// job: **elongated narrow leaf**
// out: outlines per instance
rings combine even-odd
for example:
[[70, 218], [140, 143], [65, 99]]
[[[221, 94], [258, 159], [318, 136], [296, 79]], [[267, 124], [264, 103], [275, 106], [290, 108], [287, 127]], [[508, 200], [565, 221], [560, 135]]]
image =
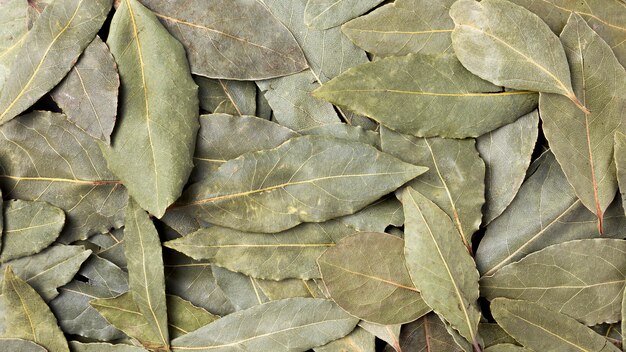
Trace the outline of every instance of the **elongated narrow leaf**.
[[167, 326], [167, 311], [165, 293], [164, 267], [159, 237], [154, 226], [147, 213], [131, 200], [128, 205], [125, 221], [124, 250], [128, 262], [129, 282], [132, 299], [139, 309], [149, 326], [154, 332], [162, 346], [168, 346], [169, 340]]
[[199, 102], [202, 109], [212, 113], [223, 113], [240, 116], [249, 115], [255, 115], [257, 107], [256, 106], [256, 86], [254, 82], [225, 80], [219, 79], [211, 79], [200, 76], [194, 76], [194, 80], [199, 87]]
[[404, 241], [396, 236], [382, 233], [358, 233], [342, 240], [333, 248], [328, 249], [318, 260], [319, 267], [325, 284], [333, 300], [340, 306], [351, 314], [364, 320], [380, 324], [400, 324], [412, 321], [432, 310], [422, 299], [419, 293], [413, 284], [402, 259], [403, 255]]
[[[178, 198], [191, 171], [196, 132], [198, 128], [198, 107], [197, 88], [191, 76], [182, 45], [168, 33], [153, 14], [136, 0], [123, 0], [112, 21], [108, 43], [119, 67], [121, 85], [119, 121], [110, 148], [102, 146], [109, 167], [122, 181], [128, 189], [130, 194], [142, 207], [157, 217], [161, 217], [168, 206]], [[162, 55], [164, 49], [168, 55]]]
[[[597, 216], [599, 231], [603, 232], [603, 214], [613, 199], [618, 188], [613, 157], [613, 141], [611, 137], [623, 124], [623, 113], [626, 108], [626, 71], [616, 59], [611, 49], [586, 23], [579, 15], [573, 14], [560, 36], [570, 65], [574, 90], [586, 107], [591, 111], [587, 114], [581, 111], [566, 98], [555, 94], [540, 94], [540, 111], [545, 135], [557, 160], [582, 203]], [[588, 68], [590, 62], [598, 63], [598, 71]]]
[[0, 347], [3, 351], [22, 352], [48, 352], [45, 348], [31, 341], [21, 339], [13, 338], [0, 338]]
[[[426, 315], [418, 320], [402, 326], [399, 340], [401, 351], [416, 351], [439, 352], [460, 352], [464, 350], [455, 343], [453, 338], [448, 332], [444, 323], [434, 312]], [[392, 346], [387, 346], [384, 352], [392, 352]]]
[[[619, 132], [615, 134], [615, 145], [614, 149], [615, 157], [615, 161], [617, 172], [617, 176], [621, 194], [622, 198], [622, 203], [625, 204], [626, 202], [626, 134]], [[626, 213], [626, 207], [625, 209], [625, 215]]]
[[88, 134], [107, 143], [110, 143], [110, 136], [113, 130], [117, 113], [117, 101], [120, 82], [116, 64], [107, 46], [97, 35], [94, 40], [89, 44], [76, 64], [67, 76], [51, 93], [52, 97], [65, 113], [67, 118]]
[[450, 218], [432, 202], [410, 187], [402, 192], [402, 199], [405, 215], [405, 252], [406, 263], [413, 282], [420, 292], [425, 302], [437, 313], [442, 317], [467, 340], [474, 343], [478, 341], [477, 331], [480, 314], [477, 303], [478, 295], [478, 275], [471, 257], [464, 246], [459, 234]]
[[2, 241], [2, 250], [0, 254], [0, 262], [5, 262], [10, 260], [37, 253], [47, 247], [54, 242], [60, 233], [65, 221], [65, 215], [62, 210], [47, 203], [43, 202], [34, 202], [18, 200], [4, 203], [4, 225]]
[[76, 341], [70, 341], [69, 344], [74, 352], [144, 352], [148, 351], [142, 348], [130, 345], [119, 344], [99, 343], [83, 343]]
[[537, 139], [539, 130], [538, 126], [539, 116], [536, 111], [530, 113], [511, 124], [502, 127], [478, 138], [475, 146], [485, 163], [486, 170], [485, 185], [485, 196], [486, 202], [483, 208], [483, 221], [484, 225], [488, 224], [501, 214], [515, 197], [525, 177]]
[[402, 133], [423, 137], [438, 136], [456, 138], [476, 137], [515, 120], [535, 108], [537, 103], [537, 93], [523, 91], [502, 91], [501, 87], [496, 86], [475, 76], [465, 69], [457, 59], [450, 55], [442, 56], [408, 55], [407, 56], [386, 58], [354, 68], [325, 84], [314, 92], [315, 96], [369, 117], [385, 126]]
[[[344, 312], [336, 305], [330, 301], [321, 299], [301, 298], [293, 298], [268, 303], [228, 315], [189, 334], [172, 341], [173, 351], [184, 351], [190, 349], [201, 351], [231, 351], [236, 349], [261, 350], [281, 352], [286, 351], [303, 351], [329, 342], [346, 335], [353, 330], [358, 321]], [[237, 329], [227, 328], [237, 325]]]
[[[531, 254], [516, 262], [503, 267], [492, 276], [485, 277], [480, 281], [482, 295], [489, 299], [503, 297], [535, 302], [547, 308], [561, 312], [587, 325], [593, 325], [607, 322], [612, 323], [619, 321], [621, 317], [621, 304], [626, 278], [621, 269], [626, 267], [626, 259], [623, 254], [626, 249], [626, 243], [619, 239], [587, 239], [557, 244]], [[594, 266], [592, 270], [580, 263], [588, 263]]]
[[368, 11], [384, 0], [308, 0], [304, 14], [304, 21], [309, 27], [319, 29], [325, 29], [334, 27], [342, 24], [351, 19]]
[[471, 242], [473, 233], [479, 228], [482, 216], [481, 209], [485, 201], [485, 165], [478, 153], [473, 139], [458, 140], [439, 138], [419, 138], [398, 133], [382, 127], [381, 132], [382, 150], [412, 164], [427, 166], [429, 170], [409, 183], [411, 187], [427, 197], [443, 210], [452, 219], [466, 247], [471, 251]]
[[447, 12], [455, 0], [397, 0], [392, 3], [383, 6], [364, 16], [359, 17], [343, 25], [342, 30], [356, 45], [371, 53], [380, 56], [401, 56], [412, 53], [433, 54], [439, 54], [451, 51], [451, 40], [450, 35], [455, 25]]
[[305, 136], [294, 138], [274, 149], [249, 153], [226, 163], [215, 173], [202, 181], [191, 186], [182, 198], [181, 206], [189, 207], [197, 218], [215, 224], [245, 231], [266, 232], [278, 232], [292, 227], [302, 222], [320, 222], [357, 211], [416, 176], [424, 172], [425, 168], [407, 164], [366, 144], [320, 136]]
[[9, 266], [4, 270], [3, 287], [2, 291], [3, 298], [9, 307], [7, 319], [10, 322], [5, 333], [5, 337], [17, 338], [32, 341], [43, 347], [49, 352], [70, 352], [62, 331], [58, 327], [56, 319], [45, 303], [35, 290], [24, 281], [15, 275]]
[[319, 278], [320, 274], [315, 261], [327, 249], [336, 245], [340, 239], [355, 232], [353, 229], [337, 221], [330, 221], [318, 224], [311, 223], [298, 226], [273, 235], [258, 233], [248, 233], [216, 226], [205, 228], [176, 240], [166, 242], [166, 246], [183, 253], [197, 260], [206, 259], [219, 266], [261, 279], [283, 280], [289, 278], [300, 278], [304, 279]]
[[544, 308], [537, 304], [531, 302], [501, 298], [496, 298], [491, 305], [492, 314], [498, 323], [519, 342], [535, 351], [590, 351], [599, 352], [620, 351], [616, 347], [609, 343], [605, 338], [573, 319], [555, 311]]
[[112, 0], [69, 0], [55, 2], [46, 8], [29, 33], [22, 44], [9, 70], [10, 74], [5, 83], [0, 93], [0, 124], [10, 120], [28, 108], [61, 81], [72, 67], [82, 52], [91, 42], [102, 25], [111, 7]]
[[10, 67], [14, 60], [17, 52], [21, 46], [28, 32], [28, 4], [27, 0], [5, 0], [0, 3], [0, 23], [4, 23], [0, 28], [0, 90], [2, 90], [5, 80], [9, 73]]
[[[559, 39], [539, 17], [526, 9], [505, 0], [489, 0], [478, 2], [471, 0], [460, 0], [451, 7], [450, 15], [456, 24], [452, 36], [453, 47], [459, 59], [468, 70], [486, 80], [498, 85], [518, 89], [560, 94], [575, 102], [580, 108], [584, 109], [572, 88], [568, 62]], [[518, 26], [525, 24], [523, 30]]]

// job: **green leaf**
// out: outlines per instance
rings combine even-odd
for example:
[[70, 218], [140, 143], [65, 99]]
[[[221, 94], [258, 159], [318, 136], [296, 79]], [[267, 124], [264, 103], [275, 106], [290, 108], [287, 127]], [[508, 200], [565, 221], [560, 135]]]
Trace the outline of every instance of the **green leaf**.
[[391, 348], [397, 352], [402, 352], [399, 339], [401, 330], [401, 325], [382, 325], [361, 321], [358, 325], [380, 339], [388, 343]]
[[454, 222], [464, 244], [471, 253], [471, 241], [473, 233], [479, 228], [482, 216], [481, 209], [485, 202], [485, 165], [478, 153], [473, 139], [458, 140], [439, 138], [418, 138], [398, 133], [382, 127], [381, 132], [382, 150], [412, 164], [427, 166], [429, 170], [409, 183], [412, 188], [424, 195], [444, 211]]
[[58, 328], [56, 319], [42, 299], [33, 288], [24, 281], [14, 274], [9, 266], [4, 271], [2, 294], [7, 305], [10, 308], [7, 313], [7, 320], [11, 323], [7, 325], [7, 329], [4, 336], [32, 341], [43, 347], [49, 352], [69, 352], [68, 346], [62, 331]]
[[4, 262], [37, 253], [52, 244], [59, 235], [66, 219], [63, 210], [44, 202], [34, 202], [18, 200], [8, 202], [5, 202], [3, 212], [4, 224], [2, 242], [2, 249], [0, 257], [0, 262]]
[[256, 86], [253, 82], [241, 81], [233, 81], [218, 79], [214, 80], [200, 76], [194, 76], [194, 80], [199, 87], [199, 104], [202, 109], [214, 113], [223, 113], [240, 116], [247, 115], [254, 115], [256, 111]]
[[[530, 254], [519, 261], [503, 267], [490, 276], [482, 278], [480, 282], [481, 294], [489, 300], [500, 297], [530, 301], [569, 316], [587, 325], [593, 325], [607, 322], [612, 323], [619, 321], [621, 317], [621, 300], [626, 280], [626, 276], [620, 269], [626, 267], [626, 258], [623, 254], [626, 250], [626, 242], [620, 239], [586, 239], [553, 245], [537, 252]], [[580, 263], [589, 263], [593, 269], [588, 266]]]
[[33, 342], [27, 340], [12, 338], [0, 338], [0, 347], [3, 351], [20, 352], [48, 352], [45, 348]]
[[251, 307], [264, 304], [270, 300], [260, 288], [259, 280], [251, 277], [216, 266], [212, 266], [212, 272], [218, 285], [227, 297], [235, 311], [245, 310]]
[[[322, 299], [300, 298], [293, 298], [271, 302], [228, 315], [189, 334], [172, 341], [173, 351], [184, 351], [190, 349], [201, 351], [261, 350], [266, 351], [304, 351], [314, 347], [322, 345], [346, 335], [353, 330], [358, 321], [344, 312], [336, 305], [330, 301]], [[237, 326], [237, 329], [231, 329], [232, 326]]]
[[352, 332], [344, 337], [331, 342], [327, 344], [313, 349], [316, 352], [376, 352], [375, 340], [375, 336], [370, 333], [361, 327], [357, 326]]
[[534, 351], [518, 345], [512, 344], [497, 344], [499, 345], [494, 345], [489, 347], [484, 350], [484, 352], [530, 352]]
[[213, 78], [244, 80], [259, 80], [287, 75], [299, 72], [307, 68], [307, 64], [302, 52], [291, 33], [259, 2], [247, 0], [236, 0], [225, 3], [208, 3], [202, 0], [185, 0], [175, 3], [164, 0], [142, 0], [144, 4], [151, 9], [176, 38], [181, 41], [187, 50], [187, 54], [193, 73]]
[[[617, 172], [617, 176], [620, 190], [622, 197], [622, 203], [626, 205], [626, 134], [619, 132], [617, 132], [614, 137], [615, 141], [614, 154], [615, 152], [615, 161]], [[626, 213], [626, 207], [625, 209], [625, 215]]]
[[143, 352], [148, 351], [142, 348], [130, 345], [102, 343], [83, 343], [76, 341], [70, 341], [69, 343], [73, 352]]
[[[360, 143], [320, 136], [305, 136], [291, 139], [275, 149], [247, 153], [222, 165], [217, 172], [190, 187], [183, 196], [179, 206], [188, 207], [196, 218], [218, 225], [253, 232], [279, 232], [293, 227], [302, 222], [321, 222], [340, 216], [354, 213], [423, 172], [425, 168], [407, 164], [370, 146]], [[358, 163], [353, 162], [358, 157]]]
[[[486, 276], [494, 274], [500, 268], [508, 264], [519, 260], [528, 254], [539, 250], [551, 245], [572, 240], [597, 237], [596, 217], [585, 208], [576, 196], [552, 154], [546, 151], [536, 163], [538, 167], [522, 185], [518, 194], [504, 213], [490, 224], [476, 252], [476, 260], [479, 271]], [[620, 202], [614, 202], [605, 215], [605, 237], [622, 238], [626, 222]]]
[[80, 269], [79, 274], [83, 277], [87, 279], [89, 284], [101, 286], [105, 287], [114, 297], [122, 293], [128, 291], [129, 286], [128, 281], [128, 273], [113, 263], [96, 255], [92, 255], [85, 262]]
[[380, 324], [400, 324], [412, 321], [429, 312], [431, 308], [423, 301], [418, 291], [412, 283], [409, 274], [402, 260], [403, 256], [404, 240], [392, 235], [381, 233], [358, 233], [340, 240], [336, 247], [330, 248], [318, 258], [318, 263], [323, 279], [332, 299], [341, 307], [351, 314], [363, 320]]
[[185, 254], [197, 260], [206, 259], [215, 265], [261, 279], [281, 280], [289, 278], [300, 278], [304, 279], [319, 278], [320, 274], [316, 264], [316, 259], [327, 249], [334, 246], [342, 238], [353, 233], [353, 229], [337, 221], [331, 221], [322, 223], [306, 223], [273, 235], [258, 233], [248, 233], [216, 226], [205, 228], [184, 237], [164, 243], [166, 246]]
[[477, 344], [478, 340], [477, 329], [481, 314], [477, 302], [479, 294], [478, 289], [478, 275], [471, 257], [464, 246], [452, 221], [445, 213], [432, 202], [410, 187], [401, 192], [405, 215], [405, 252], [406, 263], [413, 282], [421, 294], [423, 299], [435, 312], [441, 316], [468, 341]]
[[322, 292], [323, 288], [323, 284], [321, 280], [313, 279], [309, 280], [297, 279], [289, 279], [277, 281], [269, 280], [253, 279], [255, 286], [258, 287], [264, 296], [271, 301], [279, 300], [289, 298], [303, 297], [304, 298], [329, 298]]
[[66, 223], [59, 241], [66, 243], [85, 238], [94, 233], [107, 231], [113, 227], [118, 227], [122, 225], [127, 196], [126, 191], [109, 171], [100, 151], [93, 138], [81, 131], [74, 125], [66, 120], [64, 115], [47, 112], [34, 112], [0, 126], [0, 184], [6, 198], [45, 201], [66, 211]]
[[94, 253], [106, 260], [110, 261], [121, 268], [125, 269], [128, 268], [123, 246], [124, 241], [123, 236], [124, 232], [123, 227], [119, 229], [113, 230], [106, 233], [94, 235], [87, 240], [101, 248], [94, 251]]
[[5, 0], [0, 3], [0, 21], [3, 25], [0, 28], [0, 92], [4, 85], [6, 77], [9, 75], [9, 71], [18, 51], [22, 44], [28, 32], [28, 4], [27, 0]]
[[360, 126], [355, 126], [342, 123], [335, 123], [333, 124], [329, 124], [313, 127], [300, 131], [301, 134], [306, 135], [322, 135], [331, 136], [339, 139], [343, 139], [368, 144], [380, 149], [380, 137], [378, 133], [371, 130], [367, 130]]
[[0, 93], [0, 124], [8, 121], [27, 109], [62, 80], [64, 76], [68, 73], [84, 49], [89, 45], [104, 22], [112, 4], [111, 0], [67, 0], [53, 2], [42, 14], [21, 45], [9, 70], [10, 78], [5, 83]]
[[51, 93], [52, 97], [67, 116], [67, 118], [88, 134], [109, 144], [111, 134], [113, 130], [117, 113], [117, 100], [120, 83], [116, 64], [107, 46], [97, 35], [83, 53], [76, 64], [69, 73]]
[[538, 125], [539, 117], [538, 112], [534, 111], [520, 118], [515, 122], [500, 128], [477, 138], [476, 147], [481, 157], [484, 161], [486, 169], [485, 182], [485, 204], [483, 208], [483, 225], [489, 224], [507, 208], [516, 195], [524, 180], [538, 136]]
[[483, 343], [484, 347], [489, 347], [500, 344], [516, 344], [517, 342], [505, 331], [498, 324], [481, 322], [479, 325], [479, 334], [483, 339]]
[[342, 32], [358, 46], [369, 52], [378, 56], [403, 56], [411, 53], [436, 54], [451, 52], [451, 41], [450, 34], [454, 28], [454, 24], [448, 13], [451, 6], [456, 0], [398, 0], [394, 2], [383, 6], [364, 16], [359, 17], [342, 25]]
[[[119, 67], [121, 86], [119, 119], [110, 148], [101, 145], [111, 171], [119, 177], [128, 189], [130, 194], [142, 207], [157, 217], [161, 217], [167, 207], [179, 197], [193, 166], [192, 160], [198, 126], [198, 107], [197, 88], [191, 76], [182, 45], [168, 33], [153, 14], [136, 0], [124, 0], [113, 16], [108, 43]], [[163, 49], [169, 54], [162, 56]]]
[[132, 299], [152, 330], [157, 336], [161, 346], [168, 346], [169, 340], [167, 326], [167, 310], [165, 294], [165, 284], [163, 260], [161, 250], [161, 245], [157, 231], [147, 213], [137, 205], [134, 201], [130, 200], [127, 209], [124, 239], [124, 250], [128, 262], [129, 282]]
[[401, 203], [394, 197], [387, 197], [389, 198], [382, 199], [351, 215], [349, 215], [336, 219], [358, 231], [369, 232], [384, 232], [387, 227], [391, 225], [396, 226], [402, 226], [404, 222], [404, 216]]
[[304, 13], [304, 20], [308, 27], [319, 29], [325, 29], [335, 27], [370, 10], [383, 1], [383, 0], [321, 0], [308, 0]]
[[[505, 0], [487, 0], [479, 2], [472, 0], [459, 0], [451, 7], [450, 14], [455, 23], [455, 28], [452, 34], [453, 47], [459, 59], [468, 70], [480, 77], [495, 84], [511, 88], [517, 89], [559, 94], [563, 95], [574, 102], [581, 110], [585, 110], [572, 88], [568, 62], [562, 45], [558, 38], [538, 16], [522, 7]], [[524, 29], [519, 27], [524, 23]]]
[[[603, 233], [603, 214], [614, 198], [618, 187], [613, 156], [613, 141], [611, 137], [617, 130], [622, 129], [623, 113], [626, 103], [626, 72], [614, 55], [611, 49], [586, 23], [579, 15], [572, 14], [560, 37], [569, 61], [574, 91], [580, 98], [582, 103], [591, 111], [587, 114], [581, 111], [565, 97], [553, 94], [540, 94], [540, 112], [543, 123], [543, 131], [557, 160], [582, 203], [597, 216], [599, 232]], [[598, 70], [593, 68], [589, 63], [597, 63]]]
[[[400, 337], [400, 349], [395, 349], [395, 351], [416, 351], [439, 352], [462, 352], [463, 350], [456, 343], [451, 335], [447, 331], [445, 323], [433, 312], [417, 320], [402, 326]], [[392, 346], [387, 346], [384, 352], [392, 352]]]
[[[314, 91], [315, 96], [369, 117], [389, 128], [402, 133], [423, 137], [439, 136], [453, 138], [476, 137], [515, 120], [534, 109], [537, 103], [537, 93], [523, 91], [502, 91], [501, 87], [496, 86], [475, 76], [465, 69], [457, 59], [450, 55], [441, 56], [407, 55], [407, 56], [385, 58], [353, 68]], [[421, 72], [413, 77], [412, 72]]]
[[195, 306], [189, 302], [177, 296], [169, 295], [167, 297], [167, 301], [169, 324], [169, 330], [171, 338], [176, 338], [182, 336], [200, 328], [218, 319], [219, 317], [212, 314], [201, 308]]
[[502, 298], [496, 298], [491, 305], [492, 313], [497, 322], [518, 341], [526, 347], [536, 351], [592, 351], [597, 352], [620, 351], [616, 347], [609, 343], [606, 339], [575, 320], [561, 313], [544, 308], [537, 304], [525, 301]]
[[35, 289], [42, 298], [46, 301], [50, 301], [59, 294], [57, 288], [62, 286], [70, 282], [77, 272], [82, 264], [91, 254], [91, 250], [85, 250], [80, 246], [54, 245], [34, 255], [13, 260], [5, 263], [0, 266], [0, 270], [4, 271], [7, 267], [11, 267], [19, 277]]

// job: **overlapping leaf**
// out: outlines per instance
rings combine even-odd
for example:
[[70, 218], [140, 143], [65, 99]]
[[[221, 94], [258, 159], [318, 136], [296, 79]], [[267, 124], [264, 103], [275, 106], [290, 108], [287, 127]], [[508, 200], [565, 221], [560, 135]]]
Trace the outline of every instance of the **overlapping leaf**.
[[200, 76], [195, 76], [194, 80], [199, 87], [199, 104], [202, 109], [214, 113], [224, 113], [234, 115], [255, 115], [256, 111], [256, 86], [253, 82], [241, 81], [234, 81], [218, 79], [211, 79]]
[[383, 1], [381, 0], [319, 0], [308, 0], [304, 13], [304, 22], [310, 27], [320, 29], [325, 29], [334, 27], [340, 25], [349, 20], [361, 14], [366, 12]]
[[619, 132], [615, 134], [615, 146], [614, 150], [615, 156], [615, 160], [617, 172], [617, 176], [621, 194], [622, 196], [622, 204], [626, 203], [626, 134]]
[[8, 74], [16, 54], [28, 32], [28, 4], [27, 0], [5, 0], [0, 3], [0, 23], [4, 23], [0, 28], [0, 89], [1, 91]]

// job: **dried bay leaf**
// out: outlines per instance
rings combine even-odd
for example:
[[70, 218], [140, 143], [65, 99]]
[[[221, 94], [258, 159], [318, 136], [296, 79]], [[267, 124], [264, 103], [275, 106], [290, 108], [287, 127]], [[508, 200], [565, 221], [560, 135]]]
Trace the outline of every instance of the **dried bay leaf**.
[[34, 112], [0, 126], [0, 185], [4, 191], [4, 197], [18, 199], [45, 201], [64, 210], [66, 214], [66, 223], [58, 241], [66, 243], [85, 238], [94, 233], [107, 231], [113, 227], [118, 227], [122, 225], [127, 196], [126, 190], [108, 170], [99, 148], [93, 138], [81, 131], [66, 119], [64, 115], [47, 112]]
[[466, 139], [462, 140], [438, 138], [419, 138], [401, 134], [383, 127], [381, 131], [381, 138], [382, 150], [412, 164], [426, 166], [430, 170], [408, 183], [412, 188], [424, 195], [438, 206], [453, 220], [466, 248], [471, 252], [471, 245], [472, 235], [480, 226], [482, 214], [481, 209], [485, 201], [485, 165], [478, 153], [473, 139]]
[[[566, 96], [581, 110], [586, 110], [575, 94], [572, 88], [568, 62], [562, 45], [558, 38], [538, 16], [522, 7], [505, 0], [489, 0], [478, 2], [471, 0], [458, 1], [451, 7], [450, 14], [456, 25], [452, 35], [453, 47], [459, 59], [468, 70], [480, 77], [495, 84], [516, 89], [559, 94]], [[522, 23], [526, 24], [523, 30], [519, 27]]]
[[167, 301], [169, 324], [169, 330], [171, 338], [175, 338], [189, 333], [220, 318], [199, 307], [195, 306], [189, 302], [177, 296], [169, 295], [167, 297]]
[[475, 264], [466, 249], [451, 219], [439, 208], [435, 204], [413, 189], [409, 187], [402, 192], [402, 199], [405, 215], [405, 247], [404, 251], [408, 270], [412, 280], [427, 304], [444, 319], [466, 339], [475, 345], [478, 345], [479, 337], [477, 331], [481, 314], [477, 303], [478, 295], [478, 273], [475, 268]]
[[553, 94], [540, 94], [540, 112], [543, 123], [543, 131], [557, 160], [582, 203], [597, 216], [599, 232], [603, 232], [603, 214], [615, 196], [618, 187], [613, 156], [613, 141], [610, 137], [618, 130], [623, 130], [623, 114], [626, 109], [626, 71], [616, 59], [610, 47], [595, 33], [579, 15], [573, 14], [560, 35], [570, 66], [574, 91], [591, 113], [585, 113], [576, 108], [567, 98]]
[[349, 20], [362, 14], [373, 8], [384, 0], [308, 0], [304, 13], [304, 21], [309, 27], [319, 29], [325, 29], [334, 27], [342, 24]]
[[352, 125], [341, 123], [337, 123], [333, 124], [329, 124], [313, 127], [298, 132], [304, 135], [324, 135], [347, 140], [368, 144], [380, 149], [380, 137], [378, 133], [371, 130], [368, 130], [360, 126]]
[[402, 205], [395, 197], [389, 197], [380, 200], [353, 214], [336, 219], [358, 231], [369, 232], [385, 232], [385, 230], [389, 225], [398, 226], [402, 226], [404, 222], [404, 217]]
[[3, 351], [20, 352], [48, 352], [45, 348], [33, 342], [26, 340], [14, 338], [0, 338], [0, 347]]
[[124, 254], [123, 241], [123, 228], [119, 228], [102, 234], [98, 234], [90, 237], [88, 241], [100, 247], [101, 248], [93, 253], [113, 263], [123, 269], [127, 269], [127, 262]]
[[[620, 239], [601, 239], [597, 238], [566, 242], [550, 246], [523, 258], [519, 261], [502, 267], [491, 276], [483, 277], [480, 282], [482, 295], [488, 299], [503, 297], [534, 302], [569, 316], [587, 325], [593, 325], [606, 322], [611, 323], [619, 321], [621, 317], [621, 298], [623, 294], [626, 277], [622, 271], [626, 266], [626, 259], [623, 254], [626, 250], [626, 242]], [[593, 266], [593, 270], [580, 265], [583, 262]]]
[[84, 343], [76, 341], [70, 341], [69, 344], [73, 352], [143, 352], [148, 351], [142, 348], [130, 345], [119, 344], [99, 343]]
[[323, 283], [319, 280], [313, 279], [309, 280], [297, 279], [287, 279], [278, 281], [268, 280], [254, 279], [255, 284], [270, 301], [281, 300], [281, 299], [301, 297], [306, 298], [329, 298], [322, 291], [322, 287]]
[[375, 336], [370, 333], [361, 327], [357, 326], [353, 331], [346, 336], [319, 347], [312, 349], [316, 352], [375, 352]]
[[8, 76], [11, 65], [15, 59], [17, 52], [21, 46], [28, 32], [28, 4], [27, 0], [2, 0], [0, 3], [0, 21], [3, 25], [0, 28], [0, 92], [4, 85], [6, 77]]
[[498, 298], [491, 303], [491, 310], [497, 322], [518, 341], [526, 347], [536, 351], [592, 351], [597, 352], [620, 351], [600, 335], [573, 319], [555, 311], [546, 309], [539, 305], [531, 302]]
[[[617, 172], [617, 176], [620, 190], [622, 198], [622, 204], [626, 204], [626, 134], [619, 132], [617, 132], [614, 137], [615, 141], [614, 154], [615, 152], [615, 161]], [[626, 207], [625, 209], [625, 215], [626, 213]]]
[[15, 58], [9, 70], [11, 76], [4, 84], [3, 88], [0, 92], [0, 123], [5, 123], [28, 108], [57, 84], [70, 70], [82, 52], [91, 42], [102, 25], [111, 7], [112, 0], [68, 0], [54, 2], [44, 10], [15, 54]]
[[439, 136], [453, 138], [476, 137], [515, 120], [534, 109], [537, 103], [537, 93], [523, 91], [502, 91], [501, 87], [496, 86], [477, 77], [465, 69], [457, 59], [450, 55], [440, 56], [409, 55], [401, 57], [392, 57], [379, 60], [353, 68], [314, 91], [315, 96], [369, 117], [387, 127], [396, 131], [421, 137]]
[[489, 224], [505, 210], [514, 198], [524, 180], [538, 136], [538, 126], [539, 116], [538, 112], [534, 111], [520, 118], [515, 122], [505, 126], [479, 137], [476, 142], [476, 147], [485, 164], [486, 169], [485, 186], [485, 204], [483, 208], [483, 225]]
[[[302, 298], [291, 298], [271, 302], [228, 315], [191, 333], [176, 339], [172, 341], [173, 351], [184, 351], [190, 349], [201, 351], [233, 351], [239, 349], [266, 351], [303, 351], [329, 342], [346, 335], [353, 330], [358, 321], [343, 311], [331, 301], [322, 299]], [[238, 326], [238, 329], [229, 329], [230, 326]]]
[[257, 97], [256, 86], [254, 82], [225, 80], [219, 79], [211, 79], [200, 76], [194, 76], [194, 81], [199, 87], [199, 104], [202, 109], [214, 113], [222, 113], [241, 116], [248, 115], [255, 115], [257, 108]]
[[[431, 313], [417, 320], [402, 326], [399, 343], [400, 348], [394, 351], [417, 351], [440, 352], [460, 352], [465, 351], [455, 343], [453, 338], [448, 332], [444, 323], [435, 313]], [[384, 352], [392, 352], [392, 346], [386, 346]]]
[[109, 144], [111, 134], [113, 130], [117, 113], [117, 100], [120, 83], [116, 64], [107, 46], [97, 35], [94, 40], [88, 45], [76, 64], [69, 73], [51, 93], [52, 97], [67, 116], [69, 120], [76, 124], [79, 128], [93, 137], [101, 140]]
[[391, 348], [396, 352], [402, 352], [399, 339], [401, 331], [401, 325], [382, 325], [361, 321], [358, 325], [380, 339], [388, 343]]
[[236, 272], [216, 266], [212, 266], [212, 272], [219, 287], [225, 294], [235, 311], [241, 311], [255, 306], [264, 304], [270, 300], [261, 288], [258, 279]]
[[265, 8], [257, 0], [236, 0], [225, 3], [207, 3], [201, 0], [185, 0], [174, 2], [163, 0], [142, 0], [143, 4], [152, 10], [174, 36], [181, 41], [187, 50], [187, 54], [193, 73], [207, 77], [242, 80], [259, 80], [287, 75], [299, 72], [307, 68], [307, 63], [300, 48], [291, 33]]
[[400, 324], [410, 322], [428, 313], [431, 309], [422, 299], [418, 291], [412, 283], [409, 274], [402, 260], [403, 256], [404, 240], [392, 235], [381, 233], [358, 233], [343, 239], [319, 257], [318, 262], [323, 279], [332, 299], [342, 308], [351, 314], [363, 320], [380, 324]]
[[451, 51], [451, 41], [450, 34], [454, 28], [454, 24], [448, 13], [451, 6], [456, 0], [397, 0], [392, 3], [383, 6], [364, 16], [359, 17], [346, 23], [341, 27], [343, 32], [358, 46], [369, 52], [381, 57], [390, 56], [403, 56], [411, 53], [438, 54]]
[[[424, 172], [425, 168], [408, 164], [365, 144], [321, 136], [304, 136], [291, 139], [275, 149], [248, 153], [221, 166], [218, 171], [202, 181], [194, 184], [183, 195], [180, 206], [188, 207], [195, 217], [214, 224], [252, 232], [279, 232], [303, 222], [320, 222], [356, 212], [407, 181]], [[354, 162], [358, 156], [358, 163]]]
[[322, 223], [306, 223], [273, 235], [258, 233], [248, 233], [217, 226], [202, 229], [189, 235], [165, 243], [165, 246], [183, 253], [197, 260], [206, 259], [218, 266], [260, 279], [282, 280], [289, 278], [299, 278], [304, 279], [319, 278], [320, 274], [315, 261], [326, 249], [335, 246], [337, 242], [346, 236], [355, 233], [353, 229], [337, 221], [330, 221]]
[[[167, 208], [180, 194], [193, 166], [192, 160], [198, 126], [198, 108], [197, 87], [191, 76], [182, 45], [168, 33], [153, 14], [136, 0], [124, 0], [116, 11], [111, 24], [111, 31], [107, 42], [118, 65], [121, 82], [119, 121], [110, 146], [101, 145], [111, 171], [119, 177], [128, 189], [131, 196], [144, 208], [157, 217], [161, 217]], [[162, 50], [168, 50], [168, 55], [162, 56]]]
[[7, 311], [9, 324], [8, 323], [4, 336], [32, 341], [43, 347], [49, 352], [69, 352], [68, 345], [62, 331], [58, 327], [56, 319], [45, 303], [35, 290], [24, 281], [14, 274], [9, 266], [4, 270], [2, 295], [7, 305], [12, 308]]
[[517, 345], [513, 344], [497, 344], [499, 345], [494, 345], [489, 347], [484, 350], [486, 352], [532, 352], [533, 350]]

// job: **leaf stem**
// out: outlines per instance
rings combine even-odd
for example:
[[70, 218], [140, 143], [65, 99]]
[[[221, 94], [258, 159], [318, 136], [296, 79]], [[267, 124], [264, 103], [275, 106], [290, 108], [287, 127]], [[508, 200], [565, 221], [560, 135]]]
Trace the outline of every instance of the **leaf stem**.
[[480, 345], [477, 341], [475, 337], [474, 340], [473, 339], [472, 344], [474, 352], [482, 352], [482, 349]]
[[573, 94], [571, 94], [567, 96], [576, 106], [578, 108], [586, 115], [590, 114], [590, 109], [589, 111], [581, 101], [577, 98], [575, 94], [571, 93]]

